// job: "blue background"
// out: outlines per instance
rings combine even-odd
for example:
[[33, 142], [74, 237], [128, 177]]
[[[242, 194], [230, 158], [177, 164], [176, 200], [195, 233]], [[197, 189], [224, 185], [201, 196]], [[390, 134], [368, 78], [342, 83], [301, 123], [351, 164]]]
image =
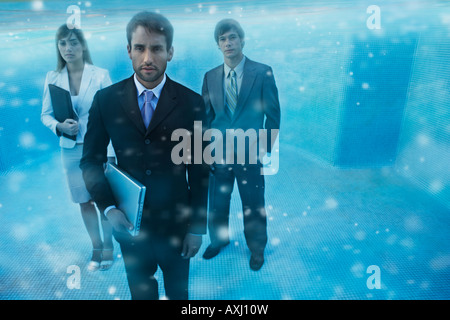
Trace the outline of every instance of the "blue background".
[[[39, 122], [45, 73], [56, 68], [55, 30], [68, 19], [67, 6], [76, 4], [81, 8], [81, 26], [86, 36], [94, 64], [109, 70], [113, 83], [129, 77], [133, 71], [126, 50], [125, 24], [140, 10], [158, 11], [168, 17], [175, 29], [174, 58], [167, 70], [168, 76], [200, 93], [204, 73], [223, 62], [213, 38], [214, 25], [222, 18], [231, 17], [240, 21], [246, 33], [244, 52], [250, 59], [271, 65], [279, 91], [282, 114], [279, 146], [280, 172], [266, 178], [271, 230], [266, 277], [245, 274], [235, 280], [226, 265], [244, 250], [245, 242], [241, 239], [242, 215], [237, 194], [233, 199], [237, 245], [213, 268], [199, 258], [193, 261], [193, 297], [200, 299], [240, 298], [265, 299], [382, 299], [449, 298], [450, 253], [448, 240], [450, 203], [450, 6], [448, 1], [212, 1], [202, 4], [195, 1], [94, 1], [56, 1], [4, 2], [0, 4], [0, 205], [2, 224], [2, 252], [7, 252], [0, 262], [0, 275], [5, 281], [0, 290], [0, 299], [99, 298], [94, 288], [71, 292], [64, 286], [65, 266], [84, 263], [77, 252], [48, 274], [44, 270], [60, 259], [60, 253], [48, 254], [67, 247], [88, 252], [88, 241], [75, 208], [70, 204], [60, 166], [57, 138]], [[29, 275], [44, 274], [36, 284], [23, 284], [24, 273], [8, 257], [30, 257], [32, 251], [42, 263], [42, 255], [54, 262], [28, 268]], [[129, 298], [119, 259], [111, 273], [117, 276], [113, 295], [109, 285], [100, 293], [109, 298]], [[384, 275], [382, 290], [374, 291], [365, 287], [366, 267], [379, 264]], [[370, 15], [365, 9], [373, 3], [381, 8], [381, 30], [370, 30], [365, 23]], [[49, 277], [61, 287], [50, 286], [44, 293], [35, 288]], [[64, 225], [68, 210], [73, 221], [73, 232]], [[52, 222], [62, 233], [48, 231]], [[202, 267], [209, 273], [209, 281], [202, 278]], [[382, 240], [369, 237], [381, 232], [385, 235]], [[286, 270], [288, 276], [276, 274], [280, 268]], [[364, 220], [368, 229], [356, 231], [353, 227], [363, 227]], [[304, 259], [305, 247], [312, 251]], [[255, 281], [267, 288], [254, 287]], [[348, 258], [341, 251], [354, 253]]]

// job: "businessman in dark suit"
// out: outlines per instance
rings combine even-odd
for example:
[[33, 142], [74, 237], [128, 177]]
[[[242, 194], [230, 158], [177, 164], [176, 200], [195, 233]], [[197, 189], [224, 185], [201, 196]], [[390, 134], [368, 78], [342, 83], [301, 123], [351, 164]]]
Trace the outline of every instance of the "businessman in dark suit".
[[[210, 190], [210, 208], [208, 225], [211, 242], [202, 256], [206, 259], [210, 259], [217, 255], [223, 247], [229, 244], [229, 237], [228, 226], [231, 194], [236, 180], [242, 202], [245, 238], [251, 253], [250, 266], [252, 270], [259, 270], [264, 262], [264, 251], [267, 241], [267, 224], [264, 195], [264, 177], [261, 170], [261, 156], [257, 156], [257, 161], [252, 160], [252, 153], [248, 150], [254, 146], [247, 145], [245, 150], [239, 150], [238, 144], [227, 146], [227, 130], [236, 130], [241, 129], [245, 132], [257, 132], [261, 129], [266, 129], [268, 134], [267, 145], [263, 146], [258, 134], [258, 151], [270, 153], [280, 125], [280, 108], [277, 89], [271, 67], [251, 60], [244, 56], [243, 51], [244, 43], [244, 31], [238, 22], [232, 19], [223, 19], [216, 25], [214, 37], [224, 57], [224, 63], [206, 73], [203, 80], [202, 95], [205, 102], [208, 122], [209, 127], [220, 130], [224, 139], [223, 159], [222, 163], [215, 163], [212, 167]], [[229, 155], [238, 155], [244, 151], [246, 161], [242, 163]]]
[[[165, 17], [156, 13], [142, 12], [133, 17], [127, 27], [128, 51], [135, 73], [131, 77], [99, 91], [96, 95], [90, 112], [81, 165], [87, 187], [97, 205], [114, 227], [116, 240], [120, 243], [132, 299], [159, 299], [158, 284], [154, 276], [159, 265], [163, 273], [165, 290], [167, 299], [188, 299], [189, 260], [198, 252], [202, 239], [202, 234], [206, 234], [206, 215], [209, 168], [203, 164], [175, 163], [171, 157], [172, 150], [178, 142], [172, 140], [172, 132], [178, 128], [193, 132], [194, 121], [205, 121], [205, 107], [201, 96], [170, 79], [165, 72], [167, 64], [173, 57], [173, 27]], [[116, 203], [103, 171], [109, 139], [116, 153], [118, 166], [145, 185], [147, 189], [139, 236], [133, 237], [126, 231], [132, 227], [122, 211], [116, 208]]]

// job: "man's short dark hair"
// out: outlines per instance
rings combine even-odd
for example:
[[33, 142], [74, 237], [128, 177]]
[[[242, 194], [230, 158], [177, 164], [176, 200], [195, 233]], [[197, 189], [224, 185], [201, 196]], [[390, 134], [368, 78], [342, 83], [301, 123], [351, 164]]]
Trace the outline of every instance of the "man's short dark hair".
[[139, 25], [143, 27], [150, 32], [155, 32], [161, 34], [165, 36], [168, 51], [172, 46], [174, 30], [172, 25], [167, 18], [160, 14], [152, 12], [143, 11], [136, 14], [130, 21], [127, 26], [127, 35], [128, 45], [132, 46], [131, 45], [132, 34]]
[[232, 30], [236, 31], [238, 35], [241, 40], [244, 40], [245, 35], [244, 31], [241, 26], [236, 20], [232, 19], [222, 19], [224, 20], [219, 21], [216, 26], [215, 28], [214, 35], [215, 40], [218, 44], [219, 40], [219, 37], [225, 33], [231, 30]]

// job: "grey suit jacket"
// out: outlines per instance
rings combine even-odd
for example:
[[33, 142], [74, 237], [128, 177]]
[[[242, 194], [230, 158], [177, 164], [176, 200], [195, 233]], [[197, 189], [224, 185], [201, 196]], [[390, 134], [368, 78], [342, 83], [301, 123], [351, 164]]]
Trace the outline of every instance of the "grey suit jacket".
[[[271, 67], [251, 60], [246, 58], [242, 82], [235, 113], [232, 115], [225, 104], [224, 85], [224, 68], [223, 64], [207, 72], [204, 77], [202, 91], [202, 96], [205, 103], [207, 115], [208, 127], [220, 130], [225, 139], [227, 129], [241, 129], [245, 131], [252, 128], [259, 133], [259, 129], [267, 129], [268, 137], [267, 151], [270, 152], [274, 141], [276, 137], [272, 137], [271, 133], [271, 129], [280, 129], [280, 106], [278, 96], [278, 92]], [[223, 144], [225, 149], [226, 144], [225, 140]]]

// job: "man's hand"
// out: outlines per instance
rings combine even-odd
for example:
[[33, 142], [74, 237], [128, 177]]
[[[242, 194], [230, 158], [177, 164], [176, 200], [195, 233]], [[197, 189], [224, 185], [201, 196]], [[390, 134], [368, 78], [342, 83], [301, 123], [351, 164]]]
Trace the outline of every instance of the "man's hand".
[[128, 220], [123, 212], [118, 209], [113, 208], [109, 210], [107, 214], [107, 218], [108, 220], [116, 231], [126, 233], [129, 231], [133, 230], [133, 226]]
[[72, 119], [66, 119], [63, 123], [59, 123], [57, 124], [57, 128], [59, 131], [68, 135], [74, 136], [78, 134], [79, 129], [78, 122]]
[[185, 235], [185, 238], [183, 244], [183, 249], [181, 254], [183, 258], [187, 259], [191, 258], [195, 256], [199, 250], [202, 243], [202, 236], [200, 235], [196, 235], [189, 233]]

